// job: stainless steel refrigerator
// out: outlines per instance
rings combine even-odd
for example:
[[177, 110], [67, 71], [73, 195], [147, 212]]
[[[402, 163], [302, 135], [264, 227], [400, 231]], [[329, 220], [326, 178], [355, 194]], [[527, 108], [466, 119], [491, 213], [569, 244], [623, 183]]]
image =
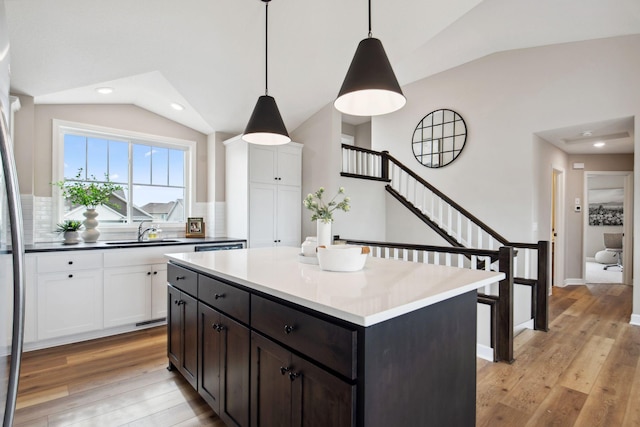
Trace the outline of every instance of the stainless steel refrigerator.
[[0, 0], [0, 165], [0, 249], [1, 253], [10, 253], [12, 268], [0, 275], [0, 344], [2, 350], [0, 368], [0, 409], [4, 427], [12, 426], [16, 403], [21, 358], [22, 354], [24, 327], [24, 256], [23, 229], [16, 170], [8, 123], [11, 117], [11, 111], [9, 94], [10, 48], [4, 0]]

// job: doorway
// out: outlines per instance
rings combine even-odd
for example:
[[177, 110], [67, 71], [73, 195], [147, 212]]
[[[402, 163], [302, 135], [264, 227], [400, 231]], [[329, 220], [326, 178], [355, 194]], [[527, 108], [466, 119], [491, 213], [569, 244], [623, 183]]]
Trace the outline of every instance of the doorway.
[[564, 213], [564, 169], [552, 168], [552, 189], [551, 212], [551, 234], [550, 238], [551, 244], [551, 259], [552, 267], [550, 293], [553, 286], [560, 285], [563, 283], [564, 271], [564, 229], [563, 225]]
[[631, 223], [633, 199], [632, 185], [633, 173], [624, 171], [618, 172], [592, 172], [585, 172], [584, 179], [584, 196], [585, 204], [583, 226], [583, 276], [586, 283], [616, 283], [631, 284], [632, 270], [631, 249], [625, 252], [624, 248], [632, 248], [633, 240]]

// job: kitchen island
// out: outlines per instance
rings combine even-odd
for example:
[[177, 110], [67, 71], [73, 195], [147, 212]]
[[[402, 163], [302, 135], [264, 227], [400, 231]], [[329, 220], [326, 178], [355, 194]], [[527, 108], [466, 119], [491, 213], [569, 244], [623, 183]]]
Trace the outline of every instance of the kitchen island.
[[169, 364], [183, 374], [229, 426], [293, 425], [320, 426], [475, 426], [476, 332], [476, 289], [505, 278], [502, 273], [370, 258], [362, 271], [346, 273], [327, 272], [314, 265], [298, 262], [299, 249], [281, 247], [198, 253], [171, 254], [168, 270], [169, 294]]

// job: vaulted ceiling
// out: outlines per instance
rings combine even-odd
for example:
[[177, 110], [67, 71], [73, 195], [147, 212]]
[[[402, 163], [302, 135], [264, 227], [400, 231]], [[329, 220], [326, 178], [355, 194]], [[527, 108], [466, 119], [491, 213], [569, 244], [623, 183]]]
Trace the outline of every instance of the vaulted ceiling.
[[[207, 134], [216, 131], [232, 133], [242, 132], [258, 96], [264, 93], [264, 3], [259, 0], [109, 0], [5, 0], [11, 42], [12, 92], [34, 96], [36, 103], [128, 103], [135, 104]], [[636, 0], [452, 0], [373, 0], [373, 36], [382, 40], [399, 80], [403, 85], [496, 52], [552, 44], [640, 33], [640, 2]], [[269, 94], [276, 98], [286, 125], [290, 131], [335, 98], [359, 41], [367, 36], [367, 2], [363, 0], [274, 0], [269, 3]], [[101, 86], [114, 87], [115, 93], [100, 96], [94, 89]], [[170, 107], [171, 101], [184, 105], [186, 110], [176, 111]]]

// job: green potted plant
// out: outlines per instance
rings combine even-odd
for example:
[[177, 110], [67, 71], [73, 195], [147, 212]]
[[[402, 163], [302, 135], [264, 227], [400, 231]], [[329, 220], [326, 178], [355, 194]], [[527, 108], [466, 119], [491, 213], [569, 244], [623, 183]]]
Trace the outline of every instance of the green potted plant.
[[64, 244], [78, 244], [80, 236], [78, 232], [82, 226], [82, 222], [78, 220], [66, 220], [63, 222], [57, 224], [56, 232], [64, 235]]
[[105, 174], [105, 181], [98, 181], [92, 174], [89, 180], [83, 180], [82, 173], [83, 169], [81, 167], [73, 180], [64, 180], [53, 183], [52, 185], [57, 186], [62, 192], [62, 196], [66, 199], [73, 205], [80, 205], [86, 207], [86, 211], [82, 214], [87, 218], [82, 222], [86, 229], [82, 234], [83, 240], [88, 243], [96, 242], [100, 234], [96, 227], [98, 226], [96, 207], [103, 205], [118, 206], [109, 202], [111, 194], [115, 192], [123, 189], [123, 187], [110, 181], [108, 174]]
[[336, 210], [341, 210], [347, 213], [350, 209], [350, 197], [344, 197], [342, 201], [336, 201], [337, 197], [344, 194], [344, 188], [340, 187], [336, 195], [328, 202], [322, 200], [325, 190], [322, 186], [314, 193], [309, 193], [302, 202], [305, 207], [313, 212], [311, 220], [316, 221], [317, 227], [317, 246], [325, 246], [332, 243], [331, 229], [331, 225], [333, 221], [333, 212]]

